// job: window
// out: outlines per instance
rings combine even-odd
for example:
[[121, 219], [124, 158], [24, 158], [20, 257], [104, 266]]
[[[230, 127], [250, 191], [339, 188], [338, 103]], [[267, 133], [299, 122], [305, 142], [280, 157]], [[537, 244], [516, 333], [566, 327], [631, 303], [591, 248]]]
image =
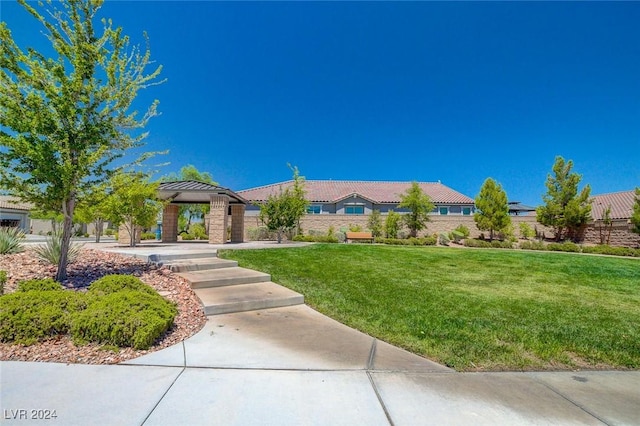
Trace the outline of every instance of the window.
[[345, 205], [344, 210], [345, 214], [364, 214], [364, 206], [362, 205]]
[[449, 208], [449, 213], [452, 214], [462, 214], [462, 207], [460, 206], [452, 206], [450, 207]]
[[440, 207], [439, 210], [439, 214], [442, 215], [447, 215], [448, 213], [448, 207]]
[[311, 205], [307, 207], [307, 214], [321, 214], [322, 210], [322, 206], [320, 205]]
[[463, 215], [471, 215], [471, 207], [463, 207], [462, 212]]

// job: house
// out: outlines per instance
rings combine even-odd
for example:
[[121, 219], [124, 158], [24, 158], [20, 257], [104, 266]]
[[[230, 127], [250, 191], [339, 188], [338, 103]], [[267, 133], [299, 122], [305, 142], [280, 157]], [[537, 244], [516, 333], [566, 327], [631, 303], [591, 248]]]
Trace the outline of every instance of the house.
[[29, 213], [31, 206], [25, 203], [23, 203], [13, 197], [0, 195], [0, 227], [17, 227], [28, 233], [30, 229]]
[[[584, 238], [584, 243], [597, 244], [605, 243], [615, 246], [636, 247], [640, 247], [640, 235], [636, 234], [631, 231], [632, 226], [630, 219], [633, 213], [633, 208], [636, 197], [634, 190], [596, 195], [592, 197], [592, 208], [591, 213], [593, 221], [586, 227]], [[603, 220], [607, 209], [610, 209], [609, 214], [610, 224]]]
[[[335, 180], [305, 180], [304, 187], [309, 204], [307, 213], [311, 215], [368, 215], [374, 210], [378, 210], [384, 214], [392, 210], [399, 212], [409, 211], [398, 207], [402, 196], [410, 187], [413, 182], [359, 181]], [[418, 182], [420, 188], [428, 195], [435, 206], [432, 215], [447, 215], [470, 216], [474, 213], [474, 200], [440, 183]], [[270, 195], [276, 195], [279, 191], [293, 184], [291, 180], [237, 192], [237, 193], [252, 204], [247, 206], [246, 215], [259, 215], [259, 209], [257, 205], [266, 201]]]

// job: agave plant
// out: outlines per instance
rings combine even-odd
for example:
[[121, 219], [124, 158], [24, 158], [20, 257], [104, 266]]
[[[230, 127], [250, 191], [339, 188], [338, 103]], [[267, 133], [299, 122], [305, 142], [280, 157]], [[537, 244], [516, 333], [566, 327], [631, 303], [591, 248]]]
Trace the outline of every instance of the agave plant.
[[[58, 264], [61, 255], [62, 241], [62, 233], [55, 233], [46, 239], [45, 244], [35, 246], [33, 250], [37, 256], [41, 259], [54, 265]], [[83, 246], [82, 244], [77, 244], [71, 243], [69, 247], [67, 258], [67, 263], [73, 263], [77, 258], [80, 253]]]
[[0, 227], [0, 255], [5, 254], [10, 254], [17, 253], [23, 251], [23, 241], [25, 237], [24, 232], [20, 228], [14, 227]]

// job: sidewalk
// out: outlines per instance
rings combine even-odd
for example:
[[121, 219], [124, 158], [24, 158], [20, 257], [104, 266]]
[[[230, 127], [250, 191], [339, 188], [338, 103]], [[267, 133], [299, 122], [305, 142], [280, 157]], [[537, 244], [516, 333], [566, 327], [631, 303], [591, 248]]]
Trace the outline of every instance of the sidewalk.
[[[41, 418], [55, 411], [56, 417], [44, 423], [66, 425], [440, 425], [482, 425], [609, 424], [640, 425], [640, 372], [459, 373], [353, 330], [303, 305], [211, 316], [202, 331], [182, 343], [122, 364], [105, 366], [15, 362], [0, 362], [0, 425], [43, 424]], [[142, 257], [149, 246], [133, 250]], [[194, 245], [189, 248], [201, 250], [208, 247]], [[165, 253], [177, 248], [167, 246]]]

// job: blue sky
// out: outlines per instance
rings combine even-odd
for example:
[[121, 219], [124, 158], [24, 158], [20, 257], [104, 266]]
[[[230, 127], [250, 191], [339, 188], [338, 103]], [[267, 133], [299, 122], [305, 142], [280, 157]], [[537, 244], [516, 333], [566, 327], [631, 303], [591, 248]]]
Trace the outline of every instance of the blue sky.
[[[141, 107], [157, 97], [162, 115], [152, 120], [148, 128], [147, 150], [171, 150], [161, 174], [172, 172], [189, 163], [210, 174], [223, 186], [238, 190], [291, 179], [287, 163], [297, 166], [308, 179], [439, 181], [474, 198], [487, 176], [501, 182], [510, 199], [538, 206], [545, 191], [544, 183], [557, 154], [571, 160], [594, 194], [634, 189], [640, 181], [640, 2], [223, 2], [107, 1], [100, 16], [110, 17], [137, 43], [143, 42], [142, 31], [148, 32], [153, 58], [162, 66], [166, 84], [148, 89], [139, 98]], [[13, 1], [0, 1], [0, 12], [20, 46], [44, 49], [46, 42], [38, 24]]]

